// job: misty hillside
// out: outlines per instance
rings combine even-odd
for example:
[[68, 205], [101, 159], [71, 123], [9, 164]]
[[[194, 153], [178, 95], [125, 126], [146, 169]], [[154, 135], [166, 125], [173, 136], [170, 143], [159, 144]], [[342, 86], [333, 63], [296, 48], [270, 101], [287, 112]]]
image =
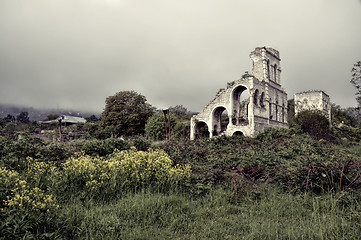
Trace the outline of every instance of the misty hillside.
[[46, 119], [48, 115], [52, 114], [63, 115], [69, 115], [83, 117], [88, 117], [92, 115], [99, 117], [100, 113], [91, 112], [75, 110], [63, 109], [36, 109], [32, 107], [17, 106], [4, 104], [0, 104], [0, 118], [4, 118], [5, 117], [9, 114], [15, 116], [15, 117], [21, 113], [22, 112], [28, 112], [30, 120], [33, 121], [38, 121]]

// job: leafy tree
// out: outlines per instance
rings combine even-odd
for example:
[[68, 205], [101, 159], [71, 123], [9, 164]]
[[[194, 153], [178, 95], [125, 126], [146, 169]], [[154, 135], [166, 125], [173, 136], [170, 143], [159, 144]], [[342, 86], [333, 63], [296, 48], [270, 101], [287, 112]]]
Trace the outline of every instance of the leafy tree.
[[172, 127], [172, 136], [176, 137], [178, 139], [189, 139], [190, 133], [190, 122], [191, 121], [187, 120], [178, 119], [175, 125], [173, 129]]
[[295, 123], [295, 104], [294, 99], [290, 99], [289, 101], [288, 99], [288, 112], [287, 114], [288, 118], [288, 122], [290, 126], [293, 126]]
[[[165, 138], [165, 121], [164, 114], [162, 113], [157, 113], [155, 114], [149, 118], [145, 126], [146, 135], [151, 138], [155, 140], [164, 140]], [[173, 130], [176, 124], [176, 120], [173, 114], [170, 114], [170, 125], [172, 130]]]
[[13, 115], [9, 114], [3, 119], [5, 122], [11, 122], [15, 121], [15, 117]]
[[190, 114], [188, 110], [182, 105], [177, 105], [173, 107], [170, 107], [169, 109], [170, 113], [172, 113], [178, 117], [176, 118], [179, 118], [188, 119]]
[[113, 96], [109, 96], [106, 100], [106, 105], [104, 110], [101, 116], [101, 123], [103, 127], [111, 126], [114, 127], [115, 132], [114, 133], [119, 136], [124, 135], [131, 136], [129, 135], [143, 134], [145, 126], [147, 120], [153, 113], [153, 109], [151, 105], [146, 102], [146, 97], [134, 91], [122, 91], [117, 93]]
[[356, 94], [356, 99], [359, 107], [361, 107], [361, 61], [357, 61], [359, 62], [355, 63], [351, 71], [352, 77], [350, 82], [352, 83], [357, 90]]
[[299, 112], [295, 118], [295, 122], [303, 131], [304, 132], [317, 139], [321, 139], [330, 140], [332, 139], [332, 137], [329, 120], [320, 112], [316, 110], [306, 110]]
[[94, 115], [91, 115], [91, 116], [86, 118], [87, 122], [96, 122], [100, 120]]
[[344, 109], [339, 106], [340, 105], [332, 104], [331, 109], [332, 117], [332, 121], [335, 126], [339, 125], [340, 123], [355, 127], [356, 127], [359, 120], [358, 121], [358, 116], [357, 112], [359, 112], [354, 108], [350, 108]]
[[31, 122], [30, 121], [29, 117], [28, 112], [21, 112], [16, 118], [19, 122], [27, 124]]

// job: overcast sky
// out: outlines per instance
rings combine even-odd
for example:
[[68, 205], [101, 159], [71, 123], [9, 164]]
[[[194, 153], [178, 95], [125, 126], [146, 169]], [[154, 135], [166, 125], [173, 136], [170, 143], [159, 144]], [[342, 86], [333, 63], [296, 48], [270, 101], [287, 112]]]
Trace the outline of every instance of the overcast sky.
[[279, 50], [281, 59], [281, 82], [290, 100], [295, 93], [307, 90], [323, 90], [329, 94], [332, 102], [345, 107], [356, 106], [355, 90], [350, 83], [351, 76], [350, 71], [354, 63], [361, 59], [361, 0], [172, 0], [0, 0], [0, 102], [42, 108], [64, 108], [102, 112], [107, 97], [124, 90], [133, 90], [145, 96], [150, 104], [160, 109], [181, 104], [193, 111], [200, 111], [216, 94], [220, 88], [225, 88], [227, 83], [240, 78], [245, 71], [251, 71], [252, 62], [248, 55], [257, 47], [267, 46]]

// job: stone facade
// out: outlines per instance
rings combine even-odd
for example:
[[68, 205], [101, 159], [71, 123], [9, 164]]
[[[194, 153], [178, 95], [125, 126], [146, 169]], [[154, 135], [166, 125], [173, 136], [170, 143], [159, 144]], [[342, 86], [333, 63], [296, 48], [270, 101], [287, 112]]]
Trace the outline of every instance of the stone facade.
[[[253, 64], [252, 75], [248, 74], [244, 74], [242, 78], [228, 84], [225, 89], [221, 89], [214, 99], [207, 104], [201, 112], [191, 118], [191, 134], [190, 138], [194, 139], [198, 137], [201, 126], [207, 129], [210, 139], [214, 136], [221, 135], [232, 136], [236, 134], [242, 134], [246, 136], [255, 137], [267, 127], [281, 127], [288, 128], [287, 115], [287, 94], [282, 88], [280, 79], [281, 73], [279, 52], [275, 49], [263, 47], [258, 47], [250, 54]], [[248, 96], [245, 99], [244, 95]]]
[[323, 91], [308, 91], [304, 92], [298, 93], [294, 95], [295, 107], [295, 115], [297, 115], [300, 111], [305, 110], [317, 110], [321, 112], [331, 121], [331, 108], [330, 97]]

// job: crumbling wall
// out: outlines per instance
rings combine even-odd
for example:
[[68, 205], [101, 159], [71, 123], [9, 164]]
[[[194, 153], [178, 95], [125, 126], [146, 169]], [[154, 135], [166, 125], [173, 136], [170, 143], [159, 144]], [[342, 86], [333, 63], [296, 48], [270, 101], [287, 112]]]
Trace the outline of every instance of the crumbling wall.
[[316, 90], [314, 91], [308, 91], [294, 94], [295, 108], [295, 115], [304, 110], [317, 110], [324, 114], [331, 122], [331, 105], [330, 98], [324, 91]]
[[[241, 134], [252, 137], [256, 136], [266, 128], [271, 126], [280, 127], [288, 127], [287, 118], [287, 95], [281, 86], [280, 75], [281, 71], [279, 54], [277, 50], [270, 48], [263, 47], [257, 48], [250, 54], [253, 64], [252, 75], [248, 75], [231, 83], [228, 84], [226, 89], [221, 90], [204, 108], [199, 114], [193, 116], [191, 120], [191, 139], [197, 138], [198, 123], [204, 123], [208, 126], [209, 137], [223, 134], [229, 136], [236, 134]], [[244, 93], [249, 93], [249, 98], [245, 101], [241, 101]], [[228, 122], [225, 128], [221, 125], [225, 122]], [[223, 112], [227, 112], [227, 116], [222, 115]]]

